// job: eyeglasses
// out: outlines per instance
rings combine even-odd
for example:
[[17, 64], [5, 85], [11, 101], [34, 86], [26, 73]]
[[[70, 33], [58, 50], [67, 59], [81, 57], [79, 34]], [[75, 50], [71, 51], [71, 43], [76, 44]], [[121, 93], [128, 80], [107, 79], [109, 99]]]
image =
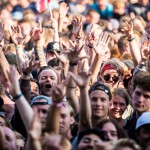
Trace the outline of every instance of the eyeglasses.
[[110, 79], [111, 77], [113, 81], [116, 82], [120, 79], [119, 78], [118, 76], [112, 76], [109, 74], [107, 75], [105, 75], [104, 78], [105, 81], [109, 81]]

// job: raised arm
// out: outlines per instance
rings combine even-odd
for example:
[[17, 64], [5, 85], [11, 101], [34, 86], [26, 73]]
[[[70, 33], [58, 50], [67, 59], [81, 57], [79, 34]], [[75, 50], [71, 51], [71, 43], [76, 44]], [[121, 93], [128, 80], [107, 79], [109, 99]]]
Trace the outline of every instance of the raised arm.
[[59, 13], [58, 26], [58, 32], [62, 32], [63, 30], [63, 26], [64, 20], [68, 11], [69, 7], [66, 6], [68, 5], [64, 2], [61, 2], [59, 8]]
[[54, 36], [53, 39], [55, 42], [59, 42], [59, 37], [58, 28], [58, 24], [57, 20], [52, 18], [50, 21], [50, 23], [54, 32]]
[[89, 86], [89, 78], [91, 73], [87, 72], [86, 72], [83, 70], [79, 72], [78, 75], [76, 75], [71, 72], [68, 73], [71, 77], [76, 83], [79, 86], [80, 90], [80, 103], [79, 120], [79, 131], [81, 131], [87, 128], [91, 128], [92, 127], [91, 116], [91, 109], [90, 100], [88, 92]]
[[99, 38], [97, 44], [94, 44], [93, 42], [92, 48], [94, 51], [96, 55], [94, 60], [90, 68], [90, 72], [92, 72], [91, 77], [92, 84], [95, 81], [100, 69], [101, 65], [102, 62], [105, 56], [105, 54], [106, 56], [108, 52], [109, 53], [108, 45], [110, 40], [110, 38], [106, 32], [102, 32], [99, 36]]
[[38, 25], [34, 27], [32, 31], [31, 32], [31, 38], [34, 43], [35, 47], [35, 55], [36, 61], [38, 58], [39, 62], [41, 68], [42, 67], [47, 66], [47, 64], [45, 56], [43, 44], [44, 44], [44, 40], [43, 36], [44, 32], [44, 27], [43, 29], [40, 21], [38, 21]]
[[137, 43], [134, 35], [133, 26], [133, 22], [127, 22], [126, 20], [125, 24], [126, 23], [123, 29], [122, 30], [128, 38], [130, 49], [131, 54], [135, 65], [137, 65], [141, 60], [140, 50]]
[[[10, 66], [10, 70], [8, 72], [9, 82], [10, 80], [9, 85], [10, 93], [12, 96], [18, 108], [20, 114], [25, 126], [27, 131], [29, 131], [31, 128], [32, 121], [33, 119], [34, 113], [32, 109], [27, 101], [23, 95], [20, 88], [17, 76], [17, 72], [14, 66]], [[12, 75], [13, 73], [13, 77]]]
[[18, 64], [19, 69], [21, 70], [21, 68], [20, 64], [27, 61], [28, 59], [28, 57], [24, 54], [23, 50], [23, 46], [25, 42], [26, 38], [26, 36], [27, 35], [23, 36], [21, 31], [21, 27], [19, 25], [17, 26], [11, 26], [11, 30], [10, 32], [11, 38], [16, 47], [16, 53]]
[[42, 150], [41, 138], [42, 136], [42, 127], [37, 111], [37, 109], [35, 109], [34, 112], [35, 112], [31, 127], [30, 131], [28, 132], [28, 136], [26, 145], [25, 150]]
[[46, 130], [47, 129], [46, 131], [49, 133], [52, 133], [59, 134], [59, 127], [60, 115], [60, 111], [61, 103], [63, 100], [66, 92], [66, 88], [62, 83], [58, 83], [60, 84], [53, 86], [52, 91], [52, 96], [53, 104], [50, 106], [47, 120], [47, 126]]

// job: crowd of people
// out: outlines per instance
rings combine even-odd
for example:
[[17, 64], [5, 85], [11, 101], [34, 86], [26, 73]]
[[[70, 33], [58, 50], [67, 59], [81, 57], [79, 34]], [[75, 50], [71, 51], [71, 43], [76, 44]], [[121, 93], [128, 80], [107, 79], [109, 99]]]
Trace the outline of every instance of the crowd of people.
[[0, 3], [0, 150], [150, 150], [150, 63], [150, 5], [149, 0], [50, 0], [50, 7], [40, 14], [37, 8], [37, 0], [1, 0]]

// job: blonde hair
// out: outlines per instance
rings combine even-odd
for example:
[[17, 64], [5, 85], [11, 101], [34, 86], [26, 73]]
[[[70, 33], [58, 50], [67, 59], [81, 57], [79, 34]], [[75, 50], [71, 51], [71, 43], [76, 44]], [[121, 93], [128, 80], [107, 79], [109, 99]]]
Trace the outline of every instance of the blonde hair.
[[134, 150], [141, 150], [140, 146], [134, 141], [130, 139], [120, 139], [115, 145], [113, 149], [114, 150], [119, 150], [119, 148], [124, 148], [128, 147], [133, 149]]

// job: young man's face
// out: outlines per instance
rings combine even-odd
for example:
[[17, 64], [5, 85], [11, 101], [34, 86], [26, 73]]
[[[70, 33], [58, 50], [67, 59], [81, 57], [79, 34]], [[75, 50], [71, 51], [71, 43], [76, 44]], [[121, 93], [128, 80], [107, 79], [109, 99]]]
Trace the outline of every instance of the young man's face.
[[32, 81], [30, 81], [31, 93], [31, 99], [39, 95], [39, 88], [37, 83]]
[[60, 128], [60, 134], [62, 135], [66, 135], [70, 129], [70, 126], [74, 123], [74, 119], [72, 115], [71, 117], [70, 111], [68, 107], [69, 106], [63, 105], [65, 106], [61, 106], [60, 115], [60, 122], [59, 120]]
[[88, 134], [90, 135], [85, 135], [81, 140], [78, 146], [78, 150], [94, 150], [96, 148], [95, 145], [95, 144], [100, 142], [103, 140], [99, 139], [101, 138], [94, 134]]
[[142, 148], [146, 147], [145, 148], [150, 144], [150, 125], [143, 125], [145, 126], [141, 127], [140, 131], [138, 133], [138, 137], [137, 135], [138, 141], [139, 143]]
[[132, 95], [132, 103], [133, 107], [138, 113], [149, 112], [150, 110], [150, 91], [146, 91], [141, 88], [138, 86], [137, 86], [134, 91]]
[[91, 105], [92, 113], [92, 117], [101, 118], [101, 119], [106, 118], [107, 118], [110, 106], [109, 97], [104, 91], [98, 90], [93, 91], [90, 95]]
[[[49, 106], [48, 104], [46, 105], [41, 105], [43, 104], [39, 105], [33, 105], [32, 107], [34, 111], [36, 107], [37, 111], [40, 121], [42, 125], [42, 129], [45, 129], [46, 128], [46, 124], [47, 120], [46, 121], [47, 118]], [[36, 100], [36, 102], [46, 102], [46, 100], [44, 99], [40, 99]]]

